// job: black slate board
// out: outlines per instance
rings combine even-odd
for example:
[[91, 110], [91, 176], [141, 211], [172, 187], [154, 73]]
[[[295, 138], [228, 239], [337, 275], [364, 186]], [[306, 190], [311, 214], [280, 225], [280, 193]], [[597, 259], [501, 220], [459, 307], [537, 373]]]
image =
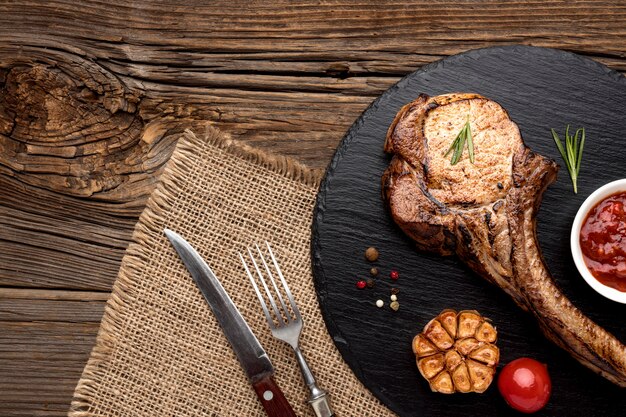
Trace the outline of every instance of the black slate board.
[[[327, 327], [343, 357], [361, 381], [386, 405], [401, 416], [490, 416], [515, 414], [499, 396], [495, 382], [485, 394], [448, 395], [432, 394], [416, 368], [409, 343], [426, 322], [445, 308], [476, 309], [497, 323], [502, 360], [498, 368], [520, 356], [530, 356], [548, 364], [553, 383], [553, 394], [548, 406], [537, 415], [582, 416], [623, 415], [626, 408], [626, 392], [585, 368], [543, 337], [531, 316], [523, 312], [498, 288], [489, 284], [455, 259], [421, 254], [395, 225], [381, 203], [380, 178], [389, 161], [382, 148], [386, 131], [399, 108], [422, 92], [432, 95], [454, 92], [476, 92], [495, 100], [505, 107], [520, 128], [526, 143], [534, 150], [563, 164], [549, 133], [551, 126], [562, 132], [567, 123], [586, 127], [587, 137], [577, 195], [573, 194], [570, 178], [563, 167], [556, 182], [547, 190], [538, 218], [538, 236], [547, 264], [566, 295], [586, 314], [626, 342], [626, 306], [604, 299], [587, 286], [576, 270], [569, 251], [569, 230], [578, 207], [593, 190], [609, 181], [626, 177], [626, 80], [619, 74], [591, 60], [563, 51], [525, 46], [511, 46], [475, 50], [448, 58], [425, 67], [407, 76], [387, 91], [368, 108], [349, 130], [336, 152], [320, 188], [313, 224], [312, 257], [316, 288]], [[374, 289], [359, 290], [354, 286], [358, 278], [368, 278], [370, 264], [364, 260], [363, 253], [368, 246], [377, 246], [381, 254], [376, 264], [381, 272]], [[402, 275], [395, 285], [399, 290], [400, 310], [378, 309], [373, 304], [379, 298], [389, 303], [390, 280], [387, 275], [393, 267]], [[332, 392], [332, 380], [325, 383]]]

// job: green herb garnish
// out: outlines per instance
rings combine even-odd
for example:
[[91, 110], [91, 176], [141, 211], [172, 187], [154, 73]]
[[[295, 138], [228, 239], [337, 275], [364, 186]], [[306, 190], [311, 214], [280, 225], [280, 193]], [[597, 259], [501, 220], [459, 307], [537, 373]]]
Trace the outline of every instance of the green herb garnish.
[[452, 143], [450, 147], [444, 155], [444, 157], [448, 156], [452, 151], [453, 153], [450, 163], [453, 165], [457, 164], [461, 158], [465, 144], [467, 143], [469, 158], [471, 163], [474, 164], [474, 149], [469, 118], [468, 114], [467, 120], [463, 127], [456, 137]]
[[577, 181], [581, 163], [585, 138], [585, 127], [577, 129], [575, 135], [571, 136], [569, 132], [570, 125], [567, 125], [565, 133], [565, 144], [562, 143], [558, 135], [554, 129], [550, 129], [555, 143], [565, 163], [573, 184], [574, 193], [577, 193]]

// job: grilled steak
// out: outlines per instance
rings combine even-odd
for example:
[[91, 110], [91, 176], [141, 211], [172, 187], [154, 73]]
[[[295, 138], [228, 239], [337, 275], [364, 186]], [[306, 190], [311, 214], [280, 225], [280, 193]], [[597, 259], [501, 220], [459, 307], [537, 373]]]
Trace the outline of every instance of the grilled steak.
[[[536, 216], [544, 190], [555, 180], [558, 168], [555, 162], [531, 151], [524, 143], [518, 128], [499, 104], [477, 94], [449, 94], [432, 97], [423, 94], [400, 110], [388, 131], [384, 150], [394, 155], [382, 178], [383, 198], [394, 220], [404, 232], [416, 242], [418, 249], [443, 255], [455, 254], [477, 273], [503, 289], [521, 308], [534, 314], [544, 334], [583, 364], [618, 385], [626, 387], [626, 347], [611, 334], [588, 318], [569, 301], [556, 286], [543, 260], [536, 236]], [[469, 117], [475, 152], [475, 164], [469, 161], [466, 149], [459, 163], [453, 166], [444, 154]]]

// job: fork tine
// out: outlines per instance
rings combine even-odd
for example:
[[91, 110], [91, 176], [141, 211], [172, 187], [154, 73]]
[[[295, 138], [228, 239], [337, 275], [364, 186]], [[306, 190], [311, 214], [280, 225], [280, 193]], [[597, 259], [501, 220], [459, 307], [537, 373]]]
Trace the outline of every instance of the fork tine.
[[282, 316], [279, 311], [275, 301], [269, 289], [254, 257], [250, 248], [248, 246], [247, 250], [254, 267], [269, 300], [275, 314], [277, 318], [279, 325], [286, 324]]
[[274, 329], [274, 324], [270, 313], [259, 289], [258, 286], [245, 261], [242, 254], [239, 252], [238, 254], [244, 267], [246, 272], [253, 287], [260, 302], [262, 309], [264, 313], [270, 329]]
[[284, 311], [287, 318], [287, 322], [293, 321], [293, 317], [289, 311], [287, 306], [277, 285], [272, 273], [258, 245], [255, 245], [260, 258], [262, 262], [270, 280], [276, 293]]
[[295, 315], [296, 315], [296, 319], [300, 319], [301, 317], [300, 313], [294, 298], [286, 281], [270, 246], [266, 240], [266, 245], [268, 249], [271, 259], [280, 279]]

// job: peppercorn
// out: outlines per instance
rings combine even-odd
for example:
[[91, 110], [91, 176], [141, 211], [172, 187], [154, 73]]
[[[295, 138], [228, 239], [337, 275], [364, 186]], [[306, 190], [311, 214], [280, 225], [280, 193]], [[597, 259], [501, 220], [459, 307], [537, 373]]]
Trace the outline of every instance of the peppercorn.
[[398, 294], [399, 293], [399, 289], [395, 287], [392, 287], [391, 290], [391, 294], [394, 295]]
[[374, 267], [373, 266], [370, 270], [370, 274], [373, 276], [377, 276], [379, 273], [379, 272], [378, 268]]
[[366, 283], [364, 280], [358, 280], [356, 284], [357, 288], [361, 289], [365, 288], [367, 284]]
[[373, 247], [369, 247], [365, 252], [365, 257], [368, 261], [373, 262], [377, 260], [379, 256], [379, 253], [377, 249]]
[[390, 296], [391, 301], [397, 301], [397, 295], [393, 294]]
[[400, 306], [398, 301], [392, 301], [390, 304], [390, 308], [395, 311], [397, 311], [399, 309], [399, 305]]
[[399, 278], [399, 274], [398, 271], [394, 270], [393, 269], [390, 273], [390, 278], [395, 281], [396, 280]]
[[375, 282], [374, 280], [370, 278], [371, 279], [367, 279], [366, 284], [368, 288], [373, 288], [375, 286]]
[[376, 305], [378, 308], [382, 308], [384, 305], [384, 304], [383, 300], [380, 299], [376, 301]]

